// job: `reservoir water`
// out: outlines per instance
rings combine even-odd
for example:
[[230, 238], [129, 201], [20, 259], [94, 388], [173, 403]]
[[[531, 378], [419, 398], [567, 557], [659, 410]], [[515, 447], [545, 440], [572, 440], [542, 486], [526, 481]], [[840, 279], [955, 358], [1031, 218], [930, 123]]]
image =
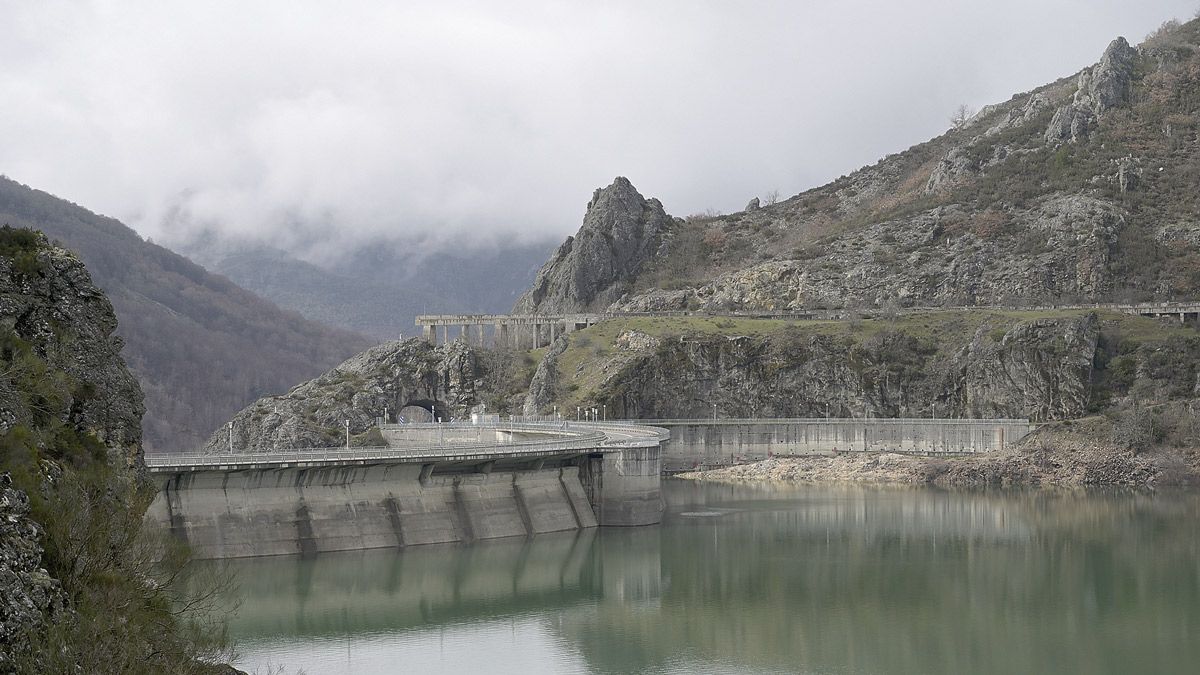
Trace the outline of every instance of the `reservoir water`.
[[229, 622], [244, 671], [306, 673], [718, 673], [1192, 673], [1200, 671], [1200, 492], [943, 491], [934, 489], [849, 486], [738, 486], [666, 481], [667, 512], [661, 527], [599, 530], [459, 545], [321, 555], [314, 559], [270, 558], [232, 561], [240, 605]]

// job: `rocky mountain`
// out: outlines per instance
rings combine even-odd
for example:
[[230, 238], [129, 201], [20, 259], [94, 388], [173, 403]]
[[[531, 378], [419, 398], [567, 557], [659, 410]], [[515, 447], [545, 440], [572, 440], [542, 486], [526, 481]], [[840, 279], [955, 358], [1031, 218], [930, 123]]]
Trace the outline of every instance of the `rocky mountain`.
[[299, 259], [287, 252], [263, 246], [216, 240], [210, 237], [183, 243], [179, 250], [214, 272], [225, 275], [239, 285], [283, 307], [324, 324], [348, 329], [383, 341], [415, 334], [414, 318], [421, 313], [505, 313], [533, 280], [536, 272], [553, 247], [549, 244], [514, 245], [423, 254], [386, 242], [353, 251], [320, 266]]
[[220, 669], [196, 660], [214, 655], [206, 632], [183, 633], [182, 618], [173, 614], [170, 592], [153, 581], [154, 570], [177, 570], [182, 562], [169, 555], [160, 569], [151, 550], [164, 551], [142, 533], [142, 514], [154, 489], [145, 481], [141, 439], [142, 393], [120, 356], [122, 345], [113, 308], [77, 258], [34, 231], [4, 227], [0, 229], [0, 672], [216, 672]]
[[659, 255], [663, 236], [673, 222], [657, 199], [644, 199], [626, 178], [618, 176], [610, 186], [596, 190], [588, 205], [582, 226], [576, 235], [567, 239], [537, 274], [532, 287], [516, 303], [513, 313], [566, 313], [602, 310], [625, 292], [628, 281], [639, 274], [647, 261]]
[[753, 200], [745, 212], [720, 216], [666, 217], [655, 200], [645, 201], [623, 180], [597, 193], [577, 237], [568, 240], [541, 272], [519, 307], [552, 310], [587, 308], [630, 311], [731, 310], [1031, 304], [1065, 301], [1152, 300], [1197, 296], [1200, 291], [1200, 161], [1200, 21], [1167, 25], [1135, 49], [1123, 37], [1112, 41], [1097, 64], [1073, 76], [987, 107], [946, 134], [879, 161], [831, 183], [773, 204]]
[[111, 302], [120, 321], [117, 332], [124, 342], [123, 356], [139, 380], [146, 397], [145, 442], [148, 447], [166, 450], [194, 447], [240, 407], [266, 393], [283, 390], [370, 346], [371, 340], [357, 334], [320, 325], [279, 308], [170, 251], [146, 241], [123, 224], [42, 192], [0, 177], [0, 223], [41, 230], [79, 255]]

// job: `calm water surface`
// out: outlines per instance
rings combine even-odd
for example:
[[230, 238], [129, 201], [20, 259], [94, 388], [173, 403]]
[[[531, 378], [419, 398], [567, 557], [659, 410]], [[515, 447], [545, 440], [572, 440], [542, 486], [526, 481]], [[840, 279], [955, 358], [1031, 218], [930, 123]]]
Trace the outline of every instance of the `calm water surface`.
[[662, 527], [601, 530], [463, 545], [323, 555], [314, 560], [270, 558], [234, 562], [240, 605], [229, 626], [242, 654], [238, 666], [253, 673], [283, 666], [288, 673], [498, 673], [583, 672], [875, 673], [1198, 672], [1200, 661], [1200, 493], [947, 492], [930, 489], [871, 487], [737, 487], [667, 481], [667, 515]]

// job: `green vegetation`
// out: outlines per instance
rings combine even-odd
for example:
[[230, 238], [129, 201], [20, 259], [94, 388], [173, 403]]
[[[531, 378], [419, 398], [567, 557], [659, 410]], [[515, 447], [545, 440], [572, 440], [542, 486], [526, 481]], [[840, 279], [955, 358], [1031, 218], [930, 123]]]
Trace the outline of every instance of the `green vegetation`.
[[78, 429], [63, 412], [96, 395], [94, 389], [47, 365], [10, 327], [0, 333], [0, 368], [3, 372], [2, 387], [14, 410], [27, 413], [0, 438], [0, 466], [30, 498], [32, 519], [40, 524], [44, 566], [61, 583], [72, 612], [48, 626], [32, 627], [21, 643], [28, 648], [12, 655], [17, 672], [208, 672], [213, 669], [197, 659], [218, 657], [224, 648], [223, 634], [215, 617], [207, 613], [217, 588], [203, 583], [197, 596], [179, 597], [177, 583], [187, 563], [187, 551], [171, 540], [156, 537], [142, 531], [142, 515], [156, 491], [149, 483], [140, 480], [91, 433]]

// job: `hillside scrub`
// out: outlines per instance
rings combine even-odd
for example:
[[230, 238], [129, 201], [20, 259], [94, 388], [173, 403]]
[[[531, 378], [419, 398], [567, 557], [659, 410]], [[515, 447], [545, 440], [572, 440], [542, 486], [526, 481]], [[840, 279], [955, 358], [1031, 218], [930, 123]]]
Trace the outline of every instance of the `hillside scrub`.
[[210, 664], [226, 654], [220, 623], [207, 611], [216, 587], [194, 584], [197, 594], [180, 595], [182, 586], [172, 583], [185, 570], [188, 553], [172, 540], [142, 530], [142, 516], [156, 490], [143, 474], [141, 442], [142, 394], [120, 358], [112, 310], [77, 259], [29, 230], [0, 229], [0, 598], [0, 672], [59, 672], [202, 673], [222, 670]]

